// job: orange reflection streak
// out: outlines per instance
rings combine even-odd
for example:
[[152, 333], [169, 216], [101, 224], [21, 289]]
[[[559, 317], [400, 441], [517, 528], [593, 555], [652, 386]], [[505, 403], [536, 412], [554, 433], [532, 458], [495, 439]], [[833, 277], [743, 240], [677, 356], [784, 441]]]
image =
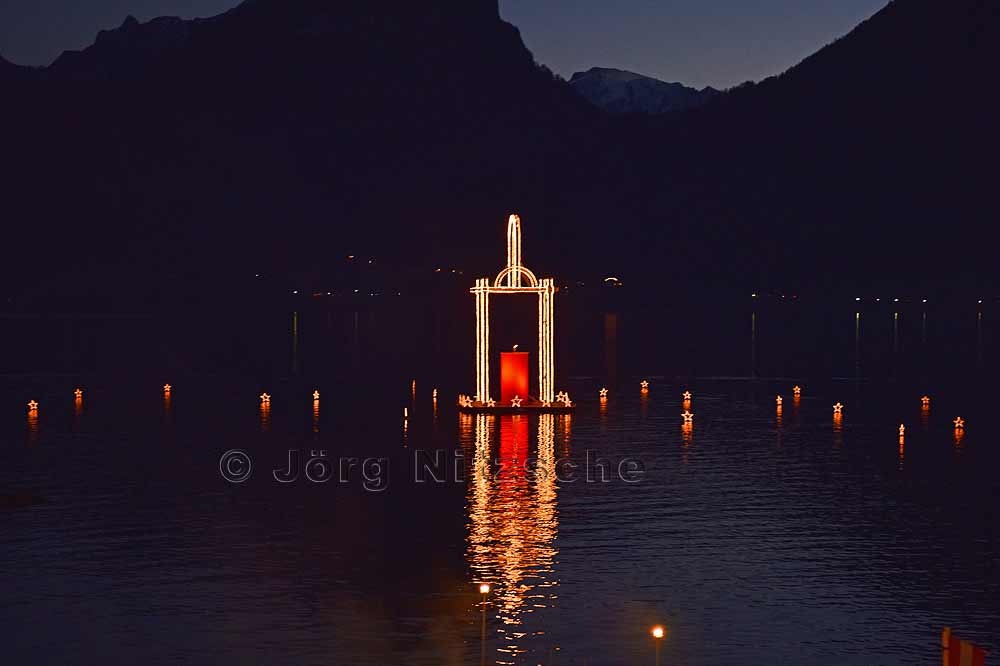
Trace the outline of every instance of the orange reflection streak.
[[927, 429], [929, 426], [929, 419], [930, 409], [929, 404], [925, 404], [921, 406], [920, 417], [920, 424], [923, 429]]
[[956, 448], [961, 449], [962, 447], [962, 441], [964, 437], [964, 429], [955, 429], [954, 434], [954, 443]]
[[313, 433], [319, 433], [320, 427], [319, 428], [320, 410], [320, 402], [318, 398], [313, 400]]
[[783, 418], [782, 405], [779, 403], [776, 407], [776, 426], [781, 429], [783, 422]]
[[793, 395], [793, 409], [797, 412], [800, 406], [801, 398], [800, 392]]
[[27, 415], [27, 426], [28, 444], [31, 445], [38, 443], [39, 433], [39, 421], [37, 404], [33, 400], [29, 405], [29, 409]]
[[[549, 414], [538, 415], [536, 465], [526, 469], [523, 463], [530, 456], [529, 417], [525, 415], [502, 416], [475, 415], [474, 430], [466, 417], [459, 422], [461, 436], [474, 447], [467, 499], [468, 520], [467, 557], [474, 580], [491, 582], [493, 599], [488, 612], [488, 647], [495, 652], [495, 664], [519, 664], [530, 649], [530, 640], [545, 633], [531, 621], [532, 615], [553, 606], [559, 584], [555, 574], [556, 551], [554, 544], [558, 526], [555, 463], [556, 416]], [[494, 479], [490, 451], [495, 427], [499, 429], [499, 456], [504, 465]], [[565, 433], [569, 437], [569, 421], [564, 421]]]
[[74, 412], [75, 416], [79, 417], [82, 413], [83, 407], [83, 397], [78, 395], [74, 400]]
[[902, 467], [904, 461], [905, 451], [905, 437], [902, 435], [900, 435], [898, 440], [899, 446], [899, 457], [900, 467]]
[[259, 408], [260, 412], [260, 422], [261, 430], [267, 432], [270, 428], [270, 401], [262, 401]]

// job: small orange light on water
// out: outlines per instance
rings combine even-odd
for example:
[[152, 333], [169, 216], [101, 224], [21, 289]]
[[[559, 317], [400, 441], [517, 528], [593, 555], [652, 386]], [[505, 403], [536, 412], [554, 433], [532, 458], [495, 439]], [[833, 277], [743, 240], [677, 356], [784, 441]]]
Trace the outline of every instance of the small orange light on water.
[[78, 388], [74, 390], [74, 396], [77, 398], [82, 398], [83, 394], [83, 393], [82, 389]]
[[652, 636], [656, 639], [662, 639], [665, 635], [665, 630], [663, 626], [657, 625], [651, 629]]
[[490, 588], [489, 584], [484, 583], [479, 585], [479, 592], [484, 595], [489, 593], [490, 592]]

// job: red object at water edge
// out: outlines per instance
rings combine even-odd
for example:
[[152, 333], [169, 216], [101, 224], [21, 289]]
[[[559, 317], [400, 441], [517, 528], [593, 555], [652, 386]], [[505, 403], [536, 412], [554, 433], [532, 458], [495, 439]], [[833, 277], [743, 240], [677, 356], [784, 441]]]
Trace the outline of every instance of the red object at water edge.
[[501, 404], [509, 404], [514, 397], [520, 397], [526, 401], [529, 395], [529, 352], [501, 352]]

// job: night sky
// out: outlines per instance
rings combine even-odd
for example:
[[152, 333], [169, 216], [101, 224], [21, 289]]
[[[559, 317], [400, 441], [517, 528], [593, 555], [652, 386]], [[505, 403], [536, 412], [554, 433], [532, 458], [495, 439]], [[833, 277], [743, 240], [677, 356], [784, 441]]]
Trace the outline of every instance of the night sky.
[[[520, 28], [526, 43], [538, 60], [567, 78], [576, 71], [595, 66], [617, 67], [691, 85], [725, 87], [781, 72], [850, 29], [886, 4], [887, 0], [734, 0], [620, 0], [612, 4], [604, 0], [500, 0], [502, 16]], [[212, 16], [237, 4], [236, 0], [5, 0], [0, 6], [0, 54], [15, 63], [37, 65], [50, 63], [62, 50], [83, 48], [91, 43], [98, 30], [118, 26], [129, 13], [144, 21], [159, 15]]]

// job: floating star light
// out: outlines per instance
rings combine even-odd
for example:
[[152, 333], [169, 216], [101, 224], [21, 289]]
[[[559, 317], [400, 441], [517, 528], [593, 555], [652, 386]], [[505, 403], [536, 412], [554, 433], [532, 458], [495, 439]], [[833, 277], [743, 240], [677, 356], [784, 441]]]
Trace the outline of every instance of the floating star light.
[[608, 393], [608, 389], [607, 388], [604, 388], [600, 389], [600, 397], [603, 398], [607, 398]]
[[685, 423], [692, 423], [694, 414], [686, 410], [681, 414], [683, 418]]
[[793, 394], [797, 396], [801, 394], [801, 389], [800, 387], [796, 385], [793, 389]]
[[964, 421], [961, 417], [957, 417], [953, 422], [955, 429], [964, 429]]
[[316, 389], [313, 393], [313, 400], [317, 402], [320, 398], [320, 392]]
[[82, 389], [78, 388], [74, 390], [74, 394], [77, 399], [82, 398], [83, 394], [83, 393]]
[[684, 391], [684, 393], [682, 394], [684, 401], [689, 401], [692, 399], [692, 395], [690, 391]]
[[904, 424], [900, 424], [899, 429], [899, 436], [902, 438], [905, 434], [905, 426]]
[[641, 387], [643, 390], [647, 390], [649, 386], [649, 382], [645, 380], [644, 380], [640, 382]]
[[930, 397], [925, 395], [921, 398], [921, 402], [923, 406], [929, 406], [930, 402]]
[[777, 395], [779, 396], [776, 396], [776, 402], [777, 406], [781, 406], [783, 402], [783, 399], [781, 395]]
[[28, 409], [33, 412], [38, 410], [38, 404], [35, 400], [31, 400], [28, 404]]
[[511, 406], [515, 408], [520, 408], [523, 401], [519, 396], [515, 396], [511, 401]]
[[263, 404], [270, 404], [271, 398], [272, 397], [266, 392], [261, 394], [260, 399]]
[[487, 403], [487, 406], [490, 407], [496, 407], [497, 404], [495, 400], [491, 398]]
[[843, 406], [842, 404], [838, 402], [833, 407], [834, 413], [837, 414], [841, 414], [842, 412]]

